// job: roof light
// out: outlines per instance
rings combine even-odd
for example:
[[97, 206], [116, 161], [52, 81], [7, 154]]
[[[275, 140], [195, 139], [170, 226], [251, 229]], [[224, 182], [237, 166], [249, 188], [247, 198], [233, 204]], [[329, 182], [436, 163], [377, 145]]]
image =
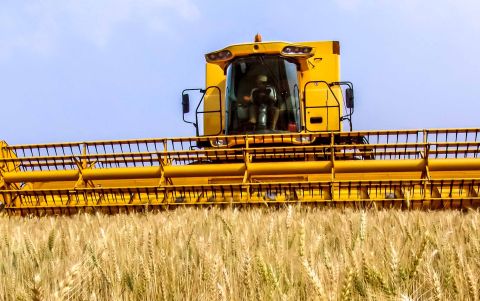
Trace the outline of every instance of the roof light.
[[312, 51], [313, 49], [312, 47], [304, 46], [288, 46], [284, 47], [281, 53], [283, 54], [281, 55], [292, 56], [308, 56], [312, 55]]
[[210, 53], [205, 56], [207, 60], [207, 61], [211, 62], [224, 61], [228, 60], [232, 58], [232, 53], [228, 50], [222, 50], [222, 51]]

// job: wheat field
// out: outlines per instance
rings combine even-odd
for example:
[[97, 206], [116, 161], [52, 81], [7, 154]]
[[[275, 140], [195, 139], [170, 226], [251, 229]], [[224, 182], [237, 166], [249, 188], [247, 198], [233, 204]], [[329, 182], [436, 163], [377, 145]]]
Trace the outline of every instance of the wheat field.
[[292, 206], [279, 209], [260, 208], [238, 209], [206, 209], [184, 208], [163, 212], [109, 215], [79, 214], [74, 216], [48, 217], [0, 217], [0, 300], [479, 300], [480, 242], [480, 212], [439, 211], [435, 212], [320, 209]]

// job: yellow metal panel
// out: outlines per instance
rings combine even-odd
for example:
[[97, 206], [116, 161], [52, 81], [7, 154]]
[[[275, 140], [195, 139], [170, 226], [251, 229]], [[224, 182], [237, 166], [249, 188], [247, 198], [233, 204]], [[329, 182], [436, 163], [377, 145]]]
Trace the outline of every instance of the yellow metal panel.
[[[3, 173], [4, 180], [8, 183], [33, 182], [70, 181], [78, 180], [81, 172], [83, 180], [89, 180], [142, 179], [158, 177], [164, 176], [169, 178], [216, 177], [241, 176], [246, 172], [251, 175], [294, 175], [327, 174], [333, 172], [335, 176], [342, 174], [363, 174], [363, 179], [382, 180], [376, 176], [383, 174], [392, 174], [400, 172], [421, 172], [426, 170], [426, 161], [422, 159], [411, 159], [407, 160], [360, 160], [326, 161], [303, 161], [256, 163], [238, 163], [175, 165], [161, 167], [139, 167], [94, 169], [74, 170], [63, 170], [12, 172]], [[457, 171], [480, 171], [480, 158], [466, 158], [464, 159], [429, 159], [428, 166], [435, 171], [450, 171], [450, 175], [454, 176]]]
[[[340, 87], [331, 87], [331, 91], [325, 82], [328, 83], [340, 81], [340, 63], [339, 54], [334, 53], [333, 46], [335, 42], [329, 41], [327, 42], [302, 42], [301, 44], [315, 48], [314, 56], [308, 59], [308, 69], [302, 71], [299, 75], [299, 83], [301, 95], [305, 95], [304, 104], [307, 107], [317, 107], [315, 108], [306, 108], [306, 129], [312, 131], [338, 131], [342, 130], [340, 120], [343, 110], [343, 100]], [[322, 117], [322, 123], [310, 123], [312, 117]]]
[[315, 80], [322, 80], [328, 82], [335, 82], [340, 81], [340, 59], [339, 54], [334, 53], [333, 49], [334, 41], [327, 41], [323, 42], [301, 42], [300, 44], [312, 47], [316, 50], [315, 51], [314, 56], [308, 59], [308, 64], [310, 67], [309, 69], [301, 73], [301, 77], [304, 82]]
[[119, 168], [97, 169], [88, 169], [82, 170], [83, 180], [100, 180], [111, 179], [109, 180], [118, 179], [135, 179], [144, 178], [161, 177], [161, 167], [129, 167], [127, 168]]
[[35, 171], [13, 172], [8, 172], [3, 174], [5, 182], [12, 183], [28, 182], [57, 181], [65, 181], [74, 180], [78, 179], [79, 175], [79, 170], [52, 170], [50, 171]]
[[165, 166], [165, 176], [170, 177], [202, 177], [215, 175], [216, 176], [223, 176], [242, 175], [245, 171], [245, 165], [242, 163], [232, 163], [228, 164], [213, 164], [201, 165]]
[[[11, 151], [7, 148], [8, 144], [4, 141], [0, 141], [0, 159], [4, 158], [8, 158], [12, 159], [16, 158], [16, 157], [15, 153]], [[18, 164], [16, 164], [12, 162], [8, 162], [6, 163], [0, 162], [0, 178], [1, 176], [1, 172], [10, 171], [12, 171], [18, 168]]]
[[[315, 85], [310, 85], [305, 94], [306, 117], [306, 129], [309, 131], [328, 131], [329, 116], [329, 112], [327, 108], [329, 90], [328, 92], [328, 87], [321, 85], [322, 86]], [[333, 113], [331, 117], [334, 117]]]
[[431, 171], [452, 171], [475, 170], [480, 170], [480, 160], [475, 158], [452, 158], [448, 159], [437, 159], [429, 160], [428, 164]]

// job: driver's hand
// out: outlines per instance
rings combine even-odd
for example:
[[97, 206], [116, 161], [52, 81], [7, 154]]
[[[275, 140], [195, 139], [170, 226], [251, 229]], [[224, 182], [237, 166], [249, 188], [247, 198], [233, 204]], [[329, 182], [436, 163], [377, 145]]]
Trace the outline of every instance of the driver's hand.
[[244, 101], [249, 102], [252, 100], [251, 96], [245, 96], [243, 97]]

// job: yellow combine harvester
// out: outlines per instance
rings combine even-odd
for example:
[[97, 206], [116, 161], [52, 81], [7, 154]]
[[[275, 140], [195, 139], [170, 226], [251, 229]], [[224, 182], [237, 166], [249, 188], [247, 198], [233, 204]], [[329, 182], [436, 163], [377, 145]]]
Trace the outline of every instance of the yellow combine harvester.
[[[186, 89], [182, 94], [184, 121], [194, 125], [197, 136], [189, 138], [143, 139], [10, 146], [0, 141], [0, 201], [9, 213], [72, 213], [81, 210], [98, 210], [113, 212], [182, 205], [255, 204], [276, 204], [299, 202], [330, 206], [368, 206], [408, 208], [459, 208], [478, 207], [480, 203], [480, 154], [479, 129], [453, 129], [352, 131], [352, 117], [354, 106], [353, 85], [340, 80], [339, 64], [340, 48], [337, 41], [288, 43], [284, 42], [262, 42], [258, 35], [254, 43], [233, 45], [206, 55], [206, 89]], [[201, 92], [195, 112], [190, 113], [190, 95]], [[184, 119], [193, 113], [192, 122]]]

